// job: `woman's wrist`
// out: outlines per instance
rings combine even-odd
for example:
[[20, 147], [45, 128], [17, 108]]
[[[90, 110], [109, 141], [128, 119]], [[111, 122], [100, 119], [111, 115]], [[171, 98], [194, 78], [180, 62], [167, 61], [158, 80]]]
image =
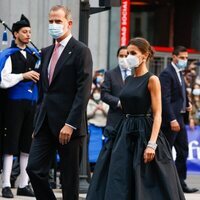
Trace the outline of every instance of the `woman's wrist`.
[[157, 144], [155, 142], [149, 141], [147, 145], [147, 147], [152, 148], [154, 150], [156, 150], [157, 146]]

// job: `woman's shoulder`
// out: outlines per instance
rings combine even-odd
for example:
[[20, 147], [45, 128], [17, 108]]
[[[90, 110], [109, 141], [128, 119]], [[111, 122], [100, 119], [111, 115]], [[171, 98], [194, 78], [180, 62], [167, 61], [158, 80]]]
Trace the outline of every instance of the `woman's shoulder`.
[[149, 80], [152, 81], [159, 81], [159, 77], [156, 75], [150, 72], [149, 73]]
[[160, 81], [158, 77], [159, 76], [157, 76], [152, 73], [151, 72], [151, 76], [149, 76], [149, 86], [153, 85], [151, 86], [160, 85]]

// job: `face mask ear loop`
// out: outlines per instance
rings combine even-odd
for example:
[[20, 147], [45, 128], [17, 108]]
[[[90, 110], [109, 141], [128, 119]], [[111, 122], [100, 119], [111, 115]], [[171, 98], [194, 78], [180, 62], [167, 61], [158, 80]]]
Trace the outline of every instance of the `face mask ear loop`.
[[139, 67], [141, 66], [144, 61], [145, 63], [145, 58], [141, 58], [141, 63], [140, 60], [141, 55], [142, 56], [141, 54], [138, 58], [139, 62], [138, 68]]

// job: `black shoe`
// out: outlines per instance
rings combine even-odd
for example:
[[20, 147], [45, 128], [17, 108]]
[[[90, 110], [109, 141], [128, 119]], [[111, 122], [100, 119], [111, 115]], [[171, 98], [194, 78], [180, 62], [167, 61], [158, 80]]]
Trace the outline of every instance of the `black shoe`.
[[190, 188], [186, 185], [187, 186], [182, 187], [184, 193], [194, 193], [198, 191], [198, 189], [196, 188]]
[[17, 195], [21, 196], [25, 196], [34, 197], [35, 196], [33, 191], [29, 185], [28, 185], [23, 188], [18, 188], [17, 191]]
[[10, 187], [4, 187], [2, 190], [2, 197], [9, 198], [14, 198], [13, 194]]

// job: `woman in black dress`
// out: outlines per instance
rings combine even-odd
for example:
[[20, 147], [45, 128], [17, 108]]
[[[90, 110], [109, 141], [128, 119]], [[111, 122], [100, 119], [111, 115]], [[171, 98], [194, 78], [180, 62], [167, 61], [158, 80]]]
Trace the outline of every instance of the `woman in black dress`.
[[164, 136], [160, 131], [161, 121], [161, 92], [160, 83], [158, 77], [149, 72], [147, 66], [149, 59], [153, 56], [153, 52], [149, 42], [142, 38], [134, 38], [129, 42], [128, 49], [129, 54], [127, 60], [130, 67], [134, 69], [134, 76], [129, 76], [126, 80], [125, 86], [120, 95], [121, 105], [124, 113], [124, 117], [118, 125], [113, 129], [107, 126], [105, 133], [109, 138], [107, 142], [102, 150], [98, 159], [94, 173], [87, 196], [86, 200], [183, 200], [185, 199], [177, 174], [170, 148]]

